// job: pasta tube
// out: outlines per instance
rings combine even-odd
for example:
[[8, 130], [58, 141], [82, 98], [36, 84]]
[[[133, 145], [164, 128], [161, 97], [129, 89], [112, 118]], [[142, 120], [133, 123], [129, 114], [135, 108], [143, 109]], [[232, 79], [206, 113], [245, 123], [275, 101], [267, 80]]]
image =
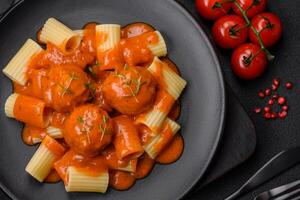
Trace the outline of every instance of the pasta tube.
[[156, 32], [158, 38], [158, 42], [157, 43], [148, 45], [149, 50], [150, 49], [154, 56], [160, 57], [162, 56], [166, 56], [167, 54], [167, 47], [165, 42], [164, 39], [159, 31], [155, 31], [155, 34]]
[[103, 159], [104, 157], [106, 163], [110, 169], [118, 170], [122, 171], [135, 172], [137, 164], [137, 158], [129, 160], [124, 160], [119, 159], [116, 155], [116, 151], [114, 147], [112, 146], [111, 146], [107, 148], [102, 152]]
[[27, 124], [43, 128], [47, 126], [49, 122], [48, 116], [46, 114], [45, 109], [46, 103], [43, 101], [39, 99], [15, 93], [11, 94], [6, 101], [5, 106], [5, 112], [8, 117], [17, 119], [18, 120]]
[[116, 154], [119, 159], [133, 159], [138, 157], [143, 154], [144, 150], [141, 144], [137, 129], [136, 128], [134, 124], [133, 120], [132, 120], [126, 116], [121, 116], [114, 118], [114, 129], [116, 134], [113, 143], [115, 147], [116, 151]]
[[62, 156], [65, 150], [63, 146], [49, 136], [46, 136], [26, 167], [26, 172], [27, 172], [36, 179], [41, 182], [45, 179], [50, 172], [52, 167], [53, 163]]
[[155, 57], [151, 65], [150, 65], [148, 69], [157, 81], [161, 88], [165, 89], [175, 100], [177, 100], [182, 92], [186, 85], [186, 81], [174, 72], [163, 62], [157, 57]]
[[81, 37], [85, 36], [84, 35], [84, 30], [73, 30], [73, 32], [77, 34]]
[[164, 123], [163, 129], [162, 129], [161, 133], [154, 137], [149, 143], [144, 146], [144, 148], [148, 155], [153, 159], [171, 142], [173, 137], [178, 131], [180, 129], [180, 125], [179, 125], [174, 121], [168, 118], [167, 118]]
[[13, 81], [19, 84], [24, 86], [26, 83], [28, 79], [26, 75], [26, 71], [29, 63], [32, 57], [42, 51], [42, 48], [34, 41], [30, 39], [28, 39], [25, 43], [10, 61], [7, 65], [3, 70], [3, 73]]
[[51, 136], [53, 138], [63, 138], [63, 134], [61, 129], [51, 126], [50, 126], [46, 128], [46, 131], [47, 135]]
[[104, 52], [115, 47], [119, 42], [121, 38], [121, 26], [116, 24], [104, 24], [100, 25], [97, 25], [96, 28], [96, 40], [97, 48], [98, 52]]
[[137, 158], [135, 159], [133, 159], [128, 162], [127, 166], [123, 167], [119, 166], [117, 169], [117, 170], [130, 172], [134, 172], [136, 171], [137, 163]]
[[67, 54], [72, 52], [80, 45], [81, 39], [80, 35], [76, 33], [62, 23], [57, 20], [53, 18], [49, 18], [44, 25], [41, 31], [39, 40], [44, 43], [50, 42], [51, 43], [58, 47], [61, 51]]
[[158, 91], [155, 102], [153, 108], [149, 111], [138, 116], [137, 120], [136, 118], [136, 123], [140, 123], [146, 125], [153, 133], [157, 134], [160, 130], [162, 126], [162, 125], [171, 109], [175, 101], [173, 97], [163, 90], [158, 90]]
[[109, 176], [108, 171], [103, 172], [96, 175], [91, 173], [88, 169], [82, 169], [71, 166], [69, 166], [67, 172], [67, 183], [65, 184], [65, 188], [67, 192], [96, 192], [105, 193], [107, 189], [109, 180]]

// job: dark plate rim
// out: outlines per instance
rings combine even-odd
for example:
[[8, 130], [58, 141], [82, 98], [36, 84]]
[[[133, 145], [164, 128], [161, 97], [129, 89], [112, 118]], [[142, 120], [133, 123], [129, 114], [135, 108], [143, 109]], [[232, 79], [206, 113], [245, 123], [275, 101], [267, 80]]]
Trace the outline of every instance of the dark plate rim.
[[[225, 84], [223, 76], [223, 72], [222, 72], [219, 59], [215, 50], [215, 47], [212, 42], [208, 37], [203, 28], [201, 24], [198, 23], [196, 19], [188, 9], [184, 7], [181, 3], [176, 0], [169, 0], [169, 2], [179, 9], [191, 22], [197, 29], [199, 33], [205, 41], [211, 55], [215, 64], [219, 82], [221, 101], [221, 105], [220, 103], [221, 109], [220, 114], [221, 114], [218, 126], [219, 127], [215, 142], [213, 145], [212, 149], [209, 154], [208, 159], [202, 170], [191, 184], [192, 185], [177, 198], [181, 199], [188, 194], [188, 192], [192, 190], [196, 185], [198, 181], [202, 178], [204, 174], [207, 170], [209, 166], [212, 162], [213, 158], [215, 155], [221, 139], [224, 127], [226, 107], [226, 101]], [[7, 16], [11, 14], [14, 10], [16, 8], [20, 5], [25, 2], [25, 0], [21, 0], [13, 5], [0, 17], [0, 25], [4, 21]], [[5, 194], [10, 198], [14, 200], [18, 200], [18, 199], [0, 180], [0, 189], [4, 191]]]

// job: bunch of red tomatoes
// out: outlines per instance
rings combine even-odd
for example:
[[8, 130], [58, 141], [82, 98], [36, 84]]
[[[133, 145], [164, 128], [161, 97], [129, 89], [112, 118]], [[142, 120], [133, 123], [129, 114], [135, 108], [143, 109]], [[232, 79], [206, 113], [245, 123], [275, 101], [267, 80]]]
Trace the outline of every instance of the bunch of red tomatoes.
[[239, 77], [243, 79], [253, 79], [261, 75], [265, 71], [268, 61], [272, 60], [275, 57], [269, 52], [267, 48], [272, 46], [278, 42], [282, 34], [282, 24], [280, 18], [272, 12], [264, 12], [267, 4], [267, 0], [196, 0], [196, 7], [200, 15], [209, 20], [215, 20], [212, 29], [212, 34], [215, 41], [220, 47], [227, 49], [234, 49], [231, 59], [231, 66], [234, 73]]

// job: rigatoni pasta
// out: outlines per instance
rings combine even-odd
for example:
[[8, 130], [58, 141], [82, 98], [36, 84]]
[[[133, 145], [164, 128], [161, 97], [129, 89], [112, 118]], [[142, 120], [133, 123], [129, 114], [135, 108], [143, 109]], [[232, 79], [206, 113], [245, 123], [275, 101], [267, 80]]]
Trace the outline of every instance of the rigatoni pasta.
[[26, 167], [26, 172], [27, 172], [36, 179], [41, 182], [45, 179], [50, 172], [53, 164], [56, 160], [62, 156], [65, 150], [63, 146], [62, 146], [57, 142], [49, 136], [46, 136], [36, 152], [35, 153]]
[[148, 69], [157, 80], [159, 85], [164, 89], [171, 95], [172, 95], [175, 100], [178, 99], [178, 98], [185, 87], [187, 82], [174, 72], [164, 63], [156, 57], [155, 57], [151, 65], [150, 65]]
[[[37, 34], [39, 43], [46, 43], [44, 50], [32, 40], [28, 40], [3, 71], [14, 83], [14, 91], [7, 99], [4, 106], [5, 114], [9, 117], [25, 123], [22, 135], [23, 142], [31, 146], [42, 142], [24, 170], [40, 182], [53, 182], [62, 180], [67, 192], [95, 192], [106, 193], [108, 186], [118, 190], [124, 190], [133, 186], [136, 179], [147, 177], [156, 162], [170, 163], [179, 158], [183, 150], [183, 142], [176, 142], [177, 137], [173, 138], [181, 126], [174, 121], [179, 115], [180, 105], [178, 99], [186, 85], [186, 81], [180, 76], [176, 67], [167, 57], [167, 45], [161, 33], [145, 23], [134, 23], [122, 28], [119, 24], [106, 24], [88, 23], [81, 29], [72, 30], [54, 18], [49, 18]], [[158, 57], [164, 57], [162, 62]], [[170, 152], [175, 154], [170, 157]]]
[[157, 134], [161, 129], [163, 124], [175, 101], [173, 97], [167, 92], [164, 90], [160, 89], [157, 93], [156, 99], [154, 103], [153, 108], [148, 111], [147, 112], [142, 114], [137, 117], [136, 122], [137, 123], [143, 124], [150, 128], [153, 133]]
[[98, 49], [98, 51], [103, 52], [108, 51], [106, 50], [112, 49], [118, 44], [121, 38], [121, 26], [117, 24], [102, 24], [96, 26], [96, 41]]
[[28, 79], [26, 75], [26, 73], [27, 67], [32, 57], [37, 54], [43, 50], [36, 42], [29, 38], [7, 65], [3, 70], [3, 73], [13, 81], [21, 85], [25, 85]]
[[153, 159], [170, 143], [174, 135], [179, 131], [180, 127], [177, 123], [172, 120], [168, 118], [167, 118], [164, 123], [161, 133], [154, 137], [149, 143], [144, 146], [144, 148], [148, 155]]
[[73, 52], [79, 45], [81, 40], [81, 38], [79, 34], [77, 34], [65, 25], [54, 18], [49, 18], [44, 25], [40, 33], [40, 41], [45, 43], [49, 42], [52, 43], [58, 47], [62, 52], [67, 53]]
[[120, 166], [116, 169], [122, 171], [133, 172], [133, 174], [136, 170], [137, 164], [137, 158], [133, 159], [131, 159], [126, 166], [122, 167], [124, 166]]
[[113, 142], [114, 145], [116, 150], [116, 154], [119, 159], [132, 159], [137, 158], [141, 155], [142, 155], [144, 151], [139, 138], [137, 129], [134, 125], [134, 121], [129, 118], [126, 116], [120, 116], [115, 118], [114, 117], [115, 127], [114, 125], [115, 135], [116, 133], [115, 138]]
[[50, 126], [46, 128], [46, 131], [47, 135], [51, 136], [53, 138], [63, 138], [63, 134], [61, 129], [51, 126]]
[[164, 39], [159, 31], [155, 31], [155, 34], [156, 32], [158, 38], [158, 42], [156, 44], [152, 44], [148, 45], [149, 50], [150, 49], [154, 56], [160, 57], [162, 56], [166, 56], [167, 54], [167, 47]]
[[74, 167], [73, 168], [72, 166], [68, 168], [67, 173], [67, 181], [65, 187], [67, 192], [96, 192], [105, 193], [107, 189], [108, 185], [109, 178], [108, 171], [102, 172], [96, 175], [95, 174], [91, 175], [89, 174], [94, 172], [91, 172], [87, 169], [82, 169]]
[[42, 100], [27, 96], [18, 94], [17, 93], [13, 93], [7, 100], [5, 104], [5, 111], [7, 116], [28, 124], [39, 127], [45, 127], [47, 126], [49, 121], [45, 112], [46, 103]]
[[138, 158], [130, 159], [131, 158], [123, 159], [119, 159], [117, 155], [116, 156], [116, 151], [114, 147], [112, 146], [111, 146], [102, 151], [102, 155], [104, 158], [107, 165], [109, 169], [117, 170], [121, 171], [134, 172], [136, 171], [137, 163]]

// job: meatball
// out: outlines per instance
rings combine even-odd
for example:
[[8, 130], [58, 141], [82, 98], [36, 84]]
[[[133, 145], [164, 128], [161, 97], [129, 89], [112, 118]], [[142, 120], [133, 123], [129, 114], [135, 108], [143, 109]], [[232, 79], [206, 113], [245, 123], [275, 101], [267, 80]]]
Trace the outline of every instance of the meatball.
[[91, 157], [96, 155], [109, 144], [111, 143], [113, 131], [113, 125], [111, 120], [106, 112], [97, 106], [92, 104], [88, 104], [75, 108], [74, 110], [66, 121], [63, 131], [64, 136], [65, 140], [70, 147], [77, 152], [83, 155]]
[[76, 106], [86, 101], [88, 97], [88, 92], [86, 84], [89, 80], [86, 74], [83, 70], [76, 66], [72, 65], [57, 65], [51, 67], [49, 74], [48, 85], [44, 93], [44, 98], [49, 107], [51, 107], [58, 111], [70, 111]]
[[123, 114], [130, 115], [136, 115], [148, 109], [153, 105], [153, 101], [155, 97], [156, 89], [156, 83], [151, 74], [145, 68], [137, 67], [132, 67], [126, 66], [123, 68], [121, 68], [110, 74], [103, 83], [103, 87], [104, 97], [111, 106], [118, 111]]

